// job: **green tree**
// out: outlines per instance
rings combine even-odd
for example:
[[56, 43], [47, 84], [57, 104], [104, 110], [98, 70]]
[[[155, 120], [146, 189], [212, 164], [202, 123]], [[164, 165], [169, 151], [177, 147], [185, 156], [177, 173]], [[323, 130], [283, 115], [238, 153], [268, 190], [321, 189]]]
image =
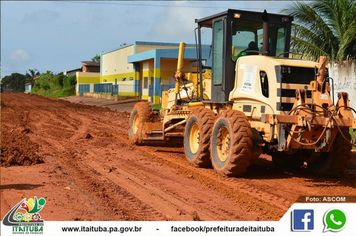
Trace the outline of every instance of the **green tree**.
[[52, 81], [55, 85], [60, 87], [63, 88], [64, 78], [66, 78], [66, 76], [64, 75], [59, 75], [55, 76], [52, 80]]
[[36, 69], [28, 69], [26, 72], [26, 82], [29, 83], [34, 84], [34, 80], [33, 79], [38, 76], [40, 76], [40, 72]]
[[94, 56], [91, 60], [94, 62], [100, 62], [100, 55], [96, 54], [96, 56]]
[[54, 77], [54, 76], [53, 72], [52, 72], [48, 70], [47, 69], [46, 73], [42, 73], [40, 76], [40, 78], [36, 81], [39, 82], [51, 82]]
[[43, 73], [50, 76], [54, 76], [54, 73], [52, 71], [48, 70], [45, 72], [47, 73]]
[[76, 77], [74, 74], [73, 76], [71, 76], [65, 77], [63, 83], [65, 88], [66, 87], [73, 87], [75, 86], [77, 82]]
[[12, 73], [11, 75], [3, 77], [1, 81], [5, 89], [10, 89], [14, 91], [15, 92], [24, 92], [25, 89], [26, 77], [25, 75], [18, 73]]
[[281, 12], [294, 16], [295, 20], [295, 26], [296, 39], [292, 38], [292, 45], [294, 45], [297, 52], [301, 52], [305, 54], [313, 60], [318, 60], [319, 56], [327, 56], [328, 60], [335, 61], [350, 60], [356, 58], [356, 0], [323, 0], [325, 1], [305, 2], [296, 2], [287, 9], [285, 9]]

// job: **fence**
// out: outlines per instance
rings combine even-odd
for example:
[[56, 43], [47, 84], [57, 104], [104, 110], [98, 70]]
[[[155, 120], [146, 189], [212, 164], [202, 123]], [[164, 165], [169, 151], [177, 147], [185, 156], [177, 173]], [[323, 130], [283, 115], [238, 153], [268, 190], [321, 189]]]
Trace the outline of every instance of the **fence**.
[[[160, 96], [161, 96], [163, 91], [166, 91], [170, 89], [175, 87], [175, 84], [161, 84], [160, 87], [159, 92], [160, 90], [159, 95]], [[149, 85], [149, 96], [152, 97], [153, 97], [153, 85]]]
[[90, 84], [79, 84], [79, 90], [80, 96], [83, 96], [83, 93], [88, 92], [90, 92]]
[[119, 91], [119, 85], [112, 85], [112, 95], [118, 95]]
[[94, 84], [94, 93], [113, 93], [113, 87], [116, 86], [110, 83], [106, 83], [108, 84]]
[[118, 86], [118, 93], [115, 95], [122, 96], [141, 96], [141, 89], [140, 85], [125, 85], [121, 84], [119, 85]]
[[[114, 96], [140, 96], [141, 88], [140, 90], [140, 85], [115, 85], [111, 83], [105, 83], [107, 84], [100, 83], [102, 84], [94, 84], [94, 93], [108, 93]], [[84, 91], [87, 92], [91, 92], [89, 91]], [[82, 92], [81, 95], [82, 97]]]
[[[97, 93], [108, 93], [114, 96], [141, 96], [141, 86], [139, 85], [125, 85], [119, 84], [121, 85], [115, 85], [111, 83], [101, 83], [99, 84], [93, 84], [94, 91], [92, 92]], [[79, 84], [79, 90], [80, 96], [83, 96], [83, 93], [90, 92], [90, 84]], [[175, 84], [161, 84], [160, 87], [159, 92], [160, 90], [160, 95], [158, 96], [161, 96], [162, 92], [174, 88]], [[153, 98], [153, 85], [149, 85], [149, 96]]]
[[161, 86], [160, 93], [161, 95], [163, 91], [166, 91], [170, 89], [175, 87], [175, 84], [162, 84]]

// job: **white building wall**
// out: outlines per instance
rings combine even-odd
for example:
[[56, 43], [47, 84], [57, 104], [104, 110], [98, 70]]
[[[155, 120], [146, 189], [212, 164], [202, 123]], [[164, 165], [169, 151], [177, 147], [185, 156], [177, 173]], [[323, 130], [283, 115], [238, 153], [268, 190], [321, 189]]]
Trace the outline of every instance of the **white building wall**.
[[347, 92], [349, 95], [350, 103], [351, 107], [355, 108], [356, 110], [356, 60], [351, 61], [333, 62], [329, 63], [329, 75], [332, 79], [333, 77], [334, 94], [335, 102], [333, 103], [336, 103], [338, 99], [337, 97], [337, 93], [340, 92]]

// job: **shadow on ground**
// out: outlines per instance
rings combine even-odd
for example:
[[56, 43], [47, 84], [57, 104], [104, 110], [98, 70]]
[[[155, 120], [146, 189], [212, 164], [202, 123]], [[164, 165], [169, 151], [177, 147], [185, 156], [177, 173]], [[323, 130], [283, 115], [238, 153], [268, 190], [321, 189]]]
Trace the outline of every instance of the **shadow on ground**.
[[33, 184], [9, 184], [7, 185], [1, 185], [0, 188], [3, 189], [8, 189], [25, 190], [32, 190], [36, 188], [42, 187], [45, 185], [37, 184], [39, 185]]

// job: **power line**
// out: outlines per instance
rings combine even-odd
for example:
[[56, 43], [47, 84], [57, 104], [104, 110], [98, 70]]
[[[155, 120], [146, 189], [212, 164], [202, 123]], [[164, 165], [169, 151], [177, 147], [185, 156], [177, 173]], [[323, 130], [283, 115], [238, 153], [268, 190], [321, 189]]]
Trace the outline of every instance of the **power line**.
[[[217, 9], [219, 8], [224, 9], [228, 9], [232, 7], [230, 6], [192, 6], [184, 5], [186, 6], [174, 5], [170, 5], [150, 4], [143, 4], [141, 3], [137, 4], [131, 3], [113, 2], [109, 2], [107, 1], [103, 2], [99, 1], [95, 2], [77, 1], [69, 2], [72, 3], [86, 4], [105, 5], [115, 5], [134, 6], [138, 6], [157, 7], [163, 7], [182, 8], [198, 8], [213, 9]], [[241, 10], [253, 10], [262, 9], [257, 7], [256, 8], [246, 7], [242, 7], [244, 8], [238, 8]], [[270, 7], [267, 9], [272, 10], [280, 10], [280, 8], [272, 8]], [[238, 1], [236, 2], [231, 2], [234, 3], [238, 3]]]

